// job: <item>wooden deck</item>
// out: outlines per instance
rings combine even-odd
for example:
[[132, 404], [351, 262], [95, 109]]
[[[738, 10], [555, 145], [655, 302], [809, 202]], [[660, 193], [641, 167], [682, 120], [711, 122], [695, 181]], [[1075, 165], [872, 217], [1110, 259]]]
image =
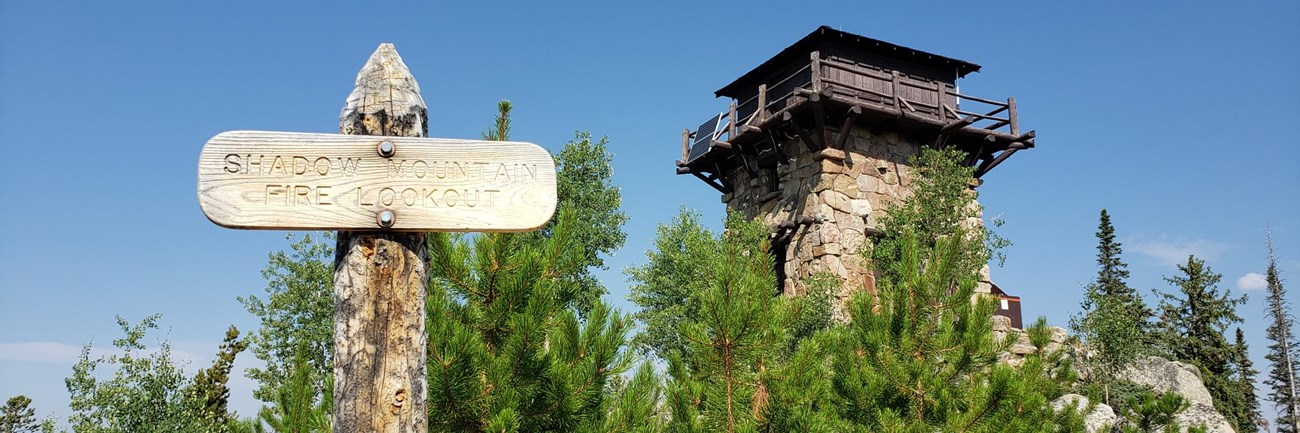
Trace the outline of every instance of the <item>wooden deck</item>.
[[830, 130], [844, 130], [857, 123], [910, 132], [927, 140], [933, 137], [935, 147], [955, 146], [969, 153], [968, 165], [977, 167], [976, 176], [982, 176], [1019, 149], [1034, 147], [1034, 131], [1020, 132], [1015, 99], [991, 100], [957, 93], [952, 84], [920, 74], [901, 72], [814, 51], [804, 63], [795, 65], [752, 89], [741, 91], [726, 112], [712, 118], [696, 130], [683, 132], [682, 158], [678, 163], [678, 174], [705, 174], [720, 181], [720, 171], [737, 163], [733, 157], [739, 150], [748, 149], [758, 165], [765, 166], [788, 156], [778, 146], [764, 143], [797, 136], [813, 152], [827, 147], [842, 147], [846, 134], [839, 134], [840, 146], [832, 144]]

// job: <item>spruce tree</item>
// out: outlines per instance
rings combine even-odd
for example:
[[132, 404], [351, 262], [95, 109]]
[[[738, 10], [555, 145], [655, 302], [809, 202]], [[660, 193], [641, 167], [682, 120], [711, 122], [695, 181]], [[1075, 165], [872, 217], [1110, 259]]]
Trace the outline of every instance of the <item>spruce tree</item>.
[[[1242, 321], [1236, 312], [1236, 306], [1245, 302], [1245, 296], [1235, 297], [1217, 287], [1222, 275], [1213, 272], [1202, 260], [1189, 256], [1186, 264], [1177, 266], [1182, 275], [1166, 277], [1166, 281], [1178, 288], [1177, 294], [1161, 293], [1162, 299], [1159, 308], [1167, 330], [1161, 339], [1166, 351], [1176, 359], [1197, 366], [1216, 407], [1229, 407], [1235, 394], [1240, 391], [1233, 379], [1234, 362], [1237, 357], [1235, 348], [1228, 342], [1225, 333], [1230, 325]], [[1238, 411], [1224, 411], [1224, 415], [1232, 425], [1243, 425], [1254, 420], [1242, 419], [1244, 415]]]
[[1115, 231], [1107, 209], [1101, 209], [1098, 230], [1095, 235], [1098, 239], [1097, 254], [1098, 273], [1089, 291], [1089, 297], [1084, 301], [1083, 310], [1089, 311], [1092, 304], [1104, 298], [1114, 300], [1117, 304], [1118, 313], [1140, 325], [1143, 333], [1147, 332], [1147, 325], [1153, 315], [1152, 310], [1148, 308], [1137, 290], [1127, 285], [1126, 279], [1130, 276], [1126, 264], [1121, 260], [1122, 246], [1115, 238]]
[[1235, 390], [1228, 395], [1228, 404], [1220, 411], [1232, 412], [1237, 422], [1234, 426], [1238, 433], [1252, 432], [1262, 428], [1261, 424], [1263, 420], [1258, 399], [1256, 395], [1255, 379], [1259, 372], [1253, 368], [1253, 363], [1249, 357], [1249, 350], [1240, 327], [1235, 329], [1235, 340], [1232, 346], [1233, 352], [1232, 366], [1234, 370], [1230, 386]]
[[1269, 264], [1266, 272], [1267, 294], [1267, 308], [1266, 313], [1271, 322], [1267, 329], [1267, 336], [1270, 341], [1266, 358], [1271, 364], [1265, 382], [1270, 388], [1269, 399], [1277, 410], [1276, 426], [1278, 433], [1295, 433], [1300, 432], [1298, 421], [1300, 417], [1300, 396], [1298, 396], [1296, 342], [1293, 330], [1293, 317], [1290, 311], [1290, 306], [1286, 299], [1286, 292], [1278, 272], [1271, 234], [1267, 241]]

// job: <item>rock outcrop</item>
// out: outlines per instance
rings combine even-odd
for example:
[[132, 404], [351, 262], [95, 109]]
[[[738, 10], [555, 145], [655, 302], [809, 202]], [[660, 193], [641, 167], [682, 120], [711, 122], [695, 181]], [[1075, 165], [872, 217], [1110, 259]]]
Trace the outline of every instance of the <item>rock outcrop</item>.
[[1084, 412], [1085, 433], [1092, 433], [1105, 432], [1116, 423], [1117, 417], [1112, 408], [1105, 404], [1099, 402], [1089, 410], [1090, 402], [1087, 397], [1076, 394], [1066, 394], [1055, 400], [1051, 404], [1052, 409], [1057, 412], [1069, 408]]
[[[1185, 398], [1189, 404], [1188, 408], [1178, 413], [1174, 419], [1182, 426], [1205, 426], [1209, 433], [1236, 433], [1229, 422], [1215, 408], [1209, 392], [1198, 369], [1191, 365], [1153, 356], [1144, 356], [1136, 360], [1133, 365], [1120, 375], [1120, 379], [1151, 387], [1157, 393], [1173, 392]], [[1011, 327], [1009, 319], [995, 316], [993, 320], [993, 336], [996, 341], [1013, 340], [1007, 350], [1000, 354], [999, 361], [1012, 366], [1020, 366], [1026, 357], [1036, 350], [1025, 331]], [[1099, 403], [1089, 409], [1090, 403], [1086, 397], [1076, 394], [1067, 394], [1052, 402], [1053, 409], [1059, 411], [1072, 405], [1085, 413], [1086, 433], [1102, 432], [1103, 426], [1124, 421], [1110, 406]], [[1069, 335], [1064, 329], [1053, 327], [1051, 339], [1044, 349], [1047, 354], [1065, 349]], [[1071, 352], [1066, 352], [1067, 359]]]
[[[1009, 318], [998, 316], [992, 316], [994, 341], [1001, 342], [1008, 338], [1014, 339], [1006, 352], [1002, 352], [999, 356], [999, 362], [1014, 366], [1018, 366], [1022, 364], [1026, 356], [1035, 352], [1036, 350], [1025, 331], [1011, 327]], [[1044, 348], [1045, 353], [1053, 353], [1063, 349], [1069, 334], [1065, 329], [1057, 327], [1051, 327], [1051, 340]]]
[[1139, 384], [1150, 386], [1157, 392], [1175, 392], [1189, 401], [1189, 407], [1176, 415], [1176, 421], [1185, 426], [1205, 425], [1210, 433], [1236, 433], [1228, 422], [1214, 407], [1212, 399], [1197, 368], [1187, 364], [1152, 356], [1140, 357], [1120, 378]]

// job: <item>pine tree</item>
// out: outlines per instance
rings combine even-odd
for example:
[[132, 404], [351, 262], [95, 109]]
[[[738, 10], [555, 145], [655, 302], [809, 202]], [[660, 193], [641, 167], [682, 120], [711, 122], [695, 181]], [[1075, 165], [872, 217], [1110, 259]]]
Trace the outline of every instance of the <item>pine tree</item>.
[[[430, 280], [427, 310], [430, 339], [428, 359], [429, 429], [434, 432], [527, 432], [560, 431], [597, 432], [611, 426], [633, 431], [652, 428], [658, 417], [637, 415], [654, 412], [657, 384], [644, 368], [630, 383], [622, 383], [620, 375], [630, 370], [636, 360], [625, 344], [632, 320], [610, 309], [580, 276], [592, 265], [594, 245], [573, 235], [589, 228], [577, 223], [581, 208], [560, 203], [556, 218], [543, 233], [492, 233], [471, 235], [436, 233], [429, 236]], [[509, 106], [501, 104], [497, 121], [485, 137], [508, 140]]]
[[1072, 411], [1052, 412], [1048, 402], [1062, 394], [1069, 377], [1052, 377], [1049, 367], [1059, 361], [1059, 354], [1044, 352], [1051, 335], [1043, 319], [1027, 330], [1037, 350], [1018, 368], [996, 363], [998, 353], [1011, 342], [994, 340], [992, 330], [993, 299], [973, 296], [981, 268], [992, 255], [991, 248], [1001, 244], [981, 226], [968, 226], [961, 222], [977, 215], [974, 192], [969, 190], [970, 167], [962, 166], [959, 152], [926, 150], [915, 161], [916, 193], [902, 204], [889, 208], [883, 223], [885, 234], [872, 245], [872, 260], [880, 278], [876, 294], [860, 292], [851, 299], [849, 309], [852, 319], [847, 328], [837, 330], [832, 356], [832, 387], [837, 415], [855, 431], [933, 432], [938, 431], [1001, 432], [1077, 431], [1081, 426], [1079, 416]]
[[0, 411], [0, 433], [35, 433], [39, 427], [40, 423], [36, 420], [34, 409], [30, 407], [32, 400], [24, 395], [19, 395], [9, 398], [5, 405]]
[[332, 397], [332, 376], [326, 376], [323, 386], [318, 387], [315, 382], [316, 373], [312, 371], [314, 367], [310, 361], [310, 350], [303, 344], [290, 363], [288, 376], [283, 379], [275, 392], [275, 397], [270, 406], [263, 406], [259, 412], [257, 420], [260, 424], [264, 424], [271, 432], [282, 433], [331, 433]]
[[1276, 428], [1279, 433], [1300, 433], [1300, 396], [1296, 390], [1300, 385], [1297, 381], [1296, 342], [1293, 330], [1293, 318], [1282, 281], [1277, 271], [1276, 259], [1270, 233], [1267, 243], [1269, 259], [1269, 263], [1266, 273], [1268, 309], [1266, 313], [1271, 322], [1267, 329], [1267, 336], [1270, 341], [1266, 358], [1271, 364], [1265, 382], [1270, 388], [1269, 399], [1277, 409]]
[[[702, 239], [694, 239], [690, 249], [694, 255], [682, 257], [691, 263], [679, 270], [697, 272], [698, 281], [688, 286], [699, 290], [689, 296], [689, 307], [694, 313], [677, 316], [680, 322], [674, 330], [685, 348], [667, 350], [669, 380], [666, 386], [666, 405], [672, 414], [668, 432], [801, 431], [805, 432], [832, 431], [832, 426], [841, 425], [831, 408], [825, 345], [814, 336], [797, 341], [796, 324], [805, 314], [806, 303], [800, 298], [791, 299], [777, 296], [770, 290], [775, 281], [765, 226], [732, 213], [728, 215], [724, 232], [715, 235], [704, 229]], [[655, 243], [663, 245], [665, 232], [673, 238], [673, 231], [664, 231], [661, 226], [661, 239]]]
[[766, 232], [759, 224], [745, 224], [742, 217], [732, 214], [729, 218], [725, 234], [714, 246], [715, 260], [707, 260], [706, 281], [707, 287], [700, 300], [700, 320], [684, 323], [680, 334], [690, 348], [688, 356], [670, 356], [670, 393], [672, 401], [696, 403], [689, 410], [677, 409], [687, 413], [699, 413], [698, 419], [674, 416], [673, 422], [677, 429], [728, 432], [756, 430], [768, 400], [760, 388], [760, 369], [772, 364], [772, 353], [778, 349], [781, 336], [779, 301], [770, 290], [773, 277], [767, 251], [761, 247]]
[[[1178, 295], [1163, 293], [1159, 308], [1162, 319], [1168, 330], [1162, 338], [1162, 343], [1175, 360], [1186, 362], [1198, 367], [1216, 407], [1226, 407], [1239, 390], [1233, 383], [1233, 363], [1236, 357], [1235, 350], [1224, 334], [1229, 326], [1242, 320], [1236, 313], [1236, 306], [1245, 302], [1245, 296], [1235, 297], [1217, 287], [1222, 275], [1213, 272], [1202, 260], [1189, 256], [1187, 263], [1177, 267], [1183, 274], [1171, 277], [1166, 277], [1166, 281], [1178, 288]], [[1222, 414], [1234, 425], [1244, 425], [1254, 420], [1242, 419], [1243, 415], [1237, 411], [1226, 411]]]
[[1070, 414], [1054, 414], [1047, 402], [1063, 393], [1062, 382], [1047, 373], [1056, 356], [1041, 352], [1049, 340], [1044, 320], [1030, 331], [1039, 350], [1018, 368], [996, 363], [998, 353], [1007, 346], [993, 339], [990, 319], [995, 308], [990, 297], [971, 301], [979, 270], [959, 267], [964, 235], [941, 238], [929, 249], [909, 233], [900, 238], [902, 261], [894, 265], [905, 271], [899, 280], [882, 279], [877, 296], [858, 294], [851, 304], [852, 321], [833, 357], [834, 389], [839, 399], [840, 415], [863, 431], [931, 432], [938, 431], [999, 432], [1071, 431], [1079, 426]]

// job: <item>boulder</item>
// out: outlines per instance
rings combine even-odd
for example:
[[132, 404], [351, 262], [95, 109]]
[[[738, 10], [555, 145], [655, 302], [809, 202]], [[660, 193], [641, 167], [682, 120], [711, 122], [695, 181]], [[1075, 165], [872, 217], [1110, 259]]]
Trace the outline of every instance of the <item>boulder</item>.
[[1120, 377], [1137, 384], [1151, 386], [1157, 393], [1174, 392], [1182, 396], [1190, 402], [1200, 402], [1212, 406], [1212, 398], [1204, 385], [1199, 370], [1195, 367], [1181, 362], [1177, 362], [1154, 356], [1144, 356], [1137, 359]]
[[1199, 402], [1193, 402], [1183, 411], [1175, 415], [1176, 421], [1183, 426], [1182, 432], [1188, 432], [1187, 426], [1195, 426], [1204, 425], [1207, 429], [1207, 433], [1235, 433], [1235, 431], [1229, 422], [1210, 404]]
[[1112, 408], [1105, 404], [1099, 403], [1089, 409], [1090, 402], [1087, 397], [1076, 394], [1066, 394], [1053, 401], [1051, 405], [1052, 409], [1057, 412], [1070, 408], [1084, 413], [1085, 433], [1105, 432], [1118, 420]]
[[1157, 393], [1175, 392], [1189, 401], [1189, 407], [1175, 416], [1179, 424], [1185, 426], [1182, 431], [1187, 431], [1186, 426], [1195, 426], [1204, 425], [1209, 433], [1236, 433], [1228, 422], [1214, 407], [1212, 398], [1204, 385], [1199, 370], [1191, 365], [1153, 356], [1141, 357], [1122, 374], [1120, 378], [1142, 385], [1151, 386]]

